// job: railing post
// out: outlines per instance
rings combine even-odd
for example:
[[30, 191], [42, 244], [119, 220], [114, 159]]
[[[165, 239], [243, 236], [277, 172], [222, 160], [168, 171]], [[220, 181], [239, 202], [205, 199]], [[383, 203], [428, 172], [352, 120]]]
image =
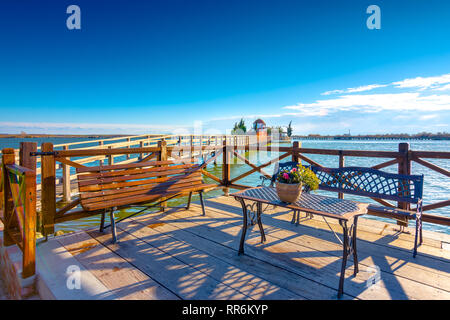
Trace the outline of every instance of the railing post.
[[297, 149], [298, 149], [300, 144], [299, 141], [294, 141], [292, 147], [293, 152], [292, 153], [292, 161], [295, 162], [299, 162], [298, 152]]
[[[70, 172], [70, 168], [71, 167], [66, 164], [62, 164], [63, 178], [62, 176], [63, 200], [65, 202], [70, 202], [71, 200], [71, 189]], [[63, 150], [69, 150], [68, 146], [63, 146]], [[70, 160], [70, 158], [67, 159]]]
[[[99, 160], [100, 167], [101, 166], [103, 166], [103, 159]], [[99, 141], [99, 146], [104, 146], [103, 145], [103, 141]], [[101, 148], [103, 147], [99, 147]]]
[[22, 142], [20, 143], [19, 164], [20, 166], [28, 168], [32, 170], [36, 171], [36, 166], [37, 160], [35, 156], [31, 156], [30, 153], [32, 152], [36, 152], [37, 150], [37, 143], [35, 142]]
[[[402, 157], [398, 164], [398, 172], [399, 174], [410, 175], [411, 173], [411, 161], [409, 158], [409, 143], [399, 143], [398, 150], [402, 155]], [[410, 204], [403, 202], [397, 202], [397, 207], [401, 209], [408, 210], [410, 209]], [[406, 219], [402, 221], [397, 220], [397, 225], [404, 226], [408, 226], [408, 220]]]
[[[54, 233], [54, 223], [56, 211], [56, 180], [55, 161], [53, 155], [46, 155], [41, 157], [41, 202], [43, 226], [43, 232], [46, 237], [49, 234]], [[53, 143], [42, 143], [41, 148], [41, 152], [53, 152]]]
[[[343, 168], [345, 165], [345, 158], [343, 154], [342, 150], [339, 150], [339, 168]], [[340, 199], [344, 199], [344, 193], [340, 192], [338, 194], [338, 198]], [[343, 186], [342, 184], [341, 187]]]
[[[139, 155], [138, 159], [141, 160], [143, 159], [144, 154], [141, 152]], [[144, 147], [144, 141], [140, 141], [139, 144], [141, 149], [142, 148]]]
[[[114, 163], [114, 156], [111, 154], [107, 156], [108, 161], [108, 165], [113, 165]], [[108, 149], [112, 149], [112, 147], [110, 146], [108, 146]]]
[[2, 150], [2, 162], [3, 184], [3, 211], [4, 227], [5, 229], [3, 233], [4, 237], [3, 242], [4, 246], [9, 246], [14, 244], [14, 241], [9, 234], [9, 228], [11, 227], [12, 221], [14, 217], [13, 212], [13, 201], [9, 179], [8, 172], [6, 169], [6, 165], [15, 164], [15, 154], [13, 148], [6, 148]]
[[35, 274], [35, 259], [36, 237], [36, 170], [32, 172], [26, 172], [25, 175], [24, 210], [25, 214], [24, 221], [23, 250], [23, 257], [22, 278], [27, 278]]
[[[158, 141], [158, 145], [159, 151], [157, 160], [160, 161], [167, 161], [168, 158], [167, 153], [167, 143], [163, 137], [162, 139]], [[163, 211], [164, 211], [166, 206], [166, 202], [161, 202], [160, 206], [160, 210]], [[161, 201], [165, 200], [165, 198], [161, 198]], [[162, 178], [160, 177], [159, 177], [157, 178]]]
[[[127, 148], [130, 148], [130, 144], [129, 143], [131, 142], [131, 138], [127, 138]], [[126, 158], [127, 160], [130, 159], [130, 154], [126, 154]]]
[[227, 140], [226, 137], [223, 141], [223, 155], [222, 174], [222, 181], [223, 185], [227, 187], [229, 185], [230, 175], [230, 164], [228, 150], [227, 144]]

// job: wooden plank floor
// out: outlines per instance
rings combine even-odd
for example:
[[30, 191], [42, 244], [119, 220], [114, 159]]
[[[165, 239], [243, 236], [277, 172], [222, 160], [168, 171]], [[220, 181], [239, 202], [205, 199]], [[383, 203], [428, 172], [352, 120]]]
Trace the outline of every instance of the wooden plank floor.
[[[223, 196], [206, 200], [206, 216], [201, 216], [201, 207], [193, 203], [190, 210], [178, 209], [168, 209], [163, 213], [151, 213], [132, 218], [117, 225], [119, 243], [112, 244], [110, 234], [91, 230], [68, 234], [53, 239], [66, 249], [119, 299], [336, 299], [342, 253], [340, 244], [321, 217], [303, 218], [299, 226], [289, 223], [293, 215], [282, 208], [265, 210], [262, 220], [268, 242], [261, 244], [257, 226], [250, 229], [247, 235], [246, 254], [242, 256], [237, 255], [242, 223], [240, 204], [232, 198]], [[395, 225], [367, 219], [360, 219], [358, 230], [358, 252], [360, 263], [360, 273], [354, 278], [352, 258], [348, 261], [343, 299], [450, 299], [450, 252], [443, 248], [450, 240], [450, 236], [424, 231], [425, 240], [416, 258], [412, 258], [413, 234], [397, 233]], [[339, 236], [341, 228], [333, 219], [327, 219], [330, 226]]]

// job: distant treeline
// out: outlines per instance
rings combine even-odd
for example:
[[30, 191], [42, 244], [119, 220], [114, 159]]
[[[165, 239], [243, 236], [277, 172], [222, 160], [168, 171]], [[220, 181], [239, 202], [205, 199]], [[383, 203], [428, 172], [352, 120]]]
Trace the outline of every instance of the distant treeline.
[[421, 133], [413, 134], [402, 133], [396, 134], [383, 134], [361, 135], [352, 135], [348, 134], [338, 135], [322, 135], [318, 134], [300, 135], [294, 135], [293, 138], [304, 139], [329, 139], [340, 140], [363, 139], [413, 139], [436, 140], [450, 140], [450, 133], [444, 132], [433, 133], [425, 132], [419, 132]]
[[57, 138], [61, 137], [62, 138], [86, 138], [90, 139], [95, 138], [114, 138], [123, 136], [127, 136], [125, 135], [113, 135], [115, 134], [109, 135], [76, 135], [66, 134], [68, 135], [62, 134], [28, 134], [24, 133], [20, 134], [1, 134], [0, 132], [0, 138]]

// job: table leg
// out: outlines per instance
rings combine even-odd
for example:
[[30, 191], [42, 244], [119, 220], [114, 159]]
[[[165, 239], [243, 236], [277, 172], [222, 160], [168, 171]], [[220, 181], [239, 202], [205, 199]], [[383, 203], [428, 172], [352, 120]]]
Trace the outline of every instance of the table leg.
[[352, 240], [352, 247], [354, 262], [354, 276], [356, 276], [359, 271], [358, 261], [357, 252], [357, 248], [356, 244], [357, 238], [356, 234], [357, 232], [357, 226], [358, 216], [355, 216], [354, 219], [352, 229], [353, 227]]
[[257, 202], [257, 221], [259, 228], [261, 236], [261, 243], [265, 242], [266, 240], [265, 234], [264, 231], [261, 220], [262, 208], [262, 204], [261, 202]]
[[297, 212], [296, 210], [293, 210], [293, 216], [291, 222], [291, 224], [294, 224], [296, 220], [296, 216]]
[[248, 224], [247, 219], [247, 208], [245, 204], [245, 201], [241, 198], [237, 198], [237, 199], [241, 204], [243, 211], [243, 226], [241, 236], [240, 244], [239, 248], [238, 255], [244, 254], [244, 246], [246, 233]]
[[345, 277], [345, 273], [346, 265], [348, 254], [348, 231], [347, 222], [343, 220], [339, 220], [339, 222], [343, 229], [343, 256], [341, 268], [341, 269], [338, 292], [338, 298], [341, 298], [343, 294], [343, 289]]
[[338, 294], [338, 298], [341, 298], [343, 294], [343, 289], [345, 277], [345, 272], [347, 260], [349, 255], [353, 254], [354, 264], [354, 276], [356, 276], [359, 271], [356, 241], [357, 237], [356, 236], [358, 216], [353, 217], [353, 222], [349, 229], [347, 225], [347, 221], [343, 220], [338, 220], [343, 229], [343, 257], [339, 285]]

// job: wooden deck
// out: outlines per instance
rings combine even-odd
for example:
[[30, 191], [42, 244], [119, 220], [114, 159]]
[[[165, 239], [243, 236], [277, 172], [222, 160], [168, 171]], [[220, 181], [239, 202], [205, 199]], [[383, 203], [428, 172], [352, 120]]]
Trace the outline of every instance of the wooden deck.
[[[118, 244], [112, 244], [110, 232], [102, 234], [95, 230], [72, 233], [53, 238], [41, 245], [53, 244], [54, 250], [67, 250], [85, 270], [111, 293], [107, 298], [122, 299], [337, 299], [337, 291], [341, 261], [342, 247], [321, 217], [303, 218], [299, 227], [289, 223], [293, 214], [282, 209], [269, 209], [265, 211], [262, 220], [266, 232], [267, 242], [261, 245], [257, 226], [249, 229], [246, 244], [246, 255], [237, 256], [242, 221], [240, 204], [232, 198], [223, 196], [206, 200], [206, 216], [202, 216], [200, 205], [193, 203], [190, 210], [178, 209], [169, 209], [164, 213], [151, 213], [130, 219], [118, 224]], [[348, 261], [344, 299], [450, 299], [450, 235], [424, 231], [424, 242], [416, 259], [412, 258], [413, 235], [395, 232], [396, 225], [360, 218], [358, 229], [358, 253], [360, 261], [360, 273], [353, 278], [353, 261]], [[332, 219], [327, 219], [330, 225], [339, 235], [341, 227]], [[38, 266], [47, 258], [38, 252], [37, 259]]]

